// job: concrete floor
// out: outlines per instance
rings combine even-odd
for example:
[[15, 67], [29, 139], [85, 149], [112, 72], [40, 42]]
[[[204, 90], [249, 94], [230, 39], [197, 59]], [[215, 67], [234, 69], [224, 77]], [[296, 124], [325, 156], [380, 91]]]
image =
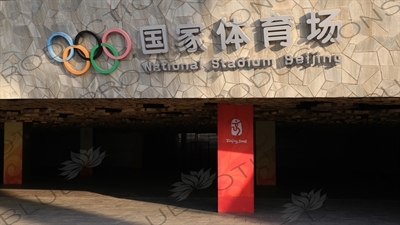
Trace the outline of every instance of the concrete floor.
[[[216, 213], [216, 198], [202, 199], [197, 197], [189, 198], [178, 204], [168, 203], [171, 199], [156, 197], [142, 197], [136, 196], [132, 193], [125, 198], [117, 197], [86, 191], [35, 190], [29, 189], [1, 189], [0, 203], [0, 224], [11, 225], [58, 224], [62, 225], [73, 224], [81, 225], [92, 224], [99, 224], [103, 225], [118, 224], [153, 225], [166, 224], [284, 224], [285, 220], [282, 216], [283, 205], [291, 202], [291, 199], [256, 199], [256, 209], [254, 214], [233, 213]], [[299, 218], [287, 224], [362, 224], [368, 225], [400, 224], [400, 210], [398, 201], [382, 200], [350, 200], [333, 199], [325, 201], [324, 206], [316, 210], [302, 213]]]
[[[281, 186], [277, 188], [255, 188], [255, 214], [233, 213], [217, 213], [217, 196], [215, 183], [207, 189], [195, 190], [185, 199], [179, 202], [169, 197], [172, 183], [179, 181], [174, 176], [167, 179], [155, 178], [150, 178], [146, 180], [138, 179], [128, 183], [124, 182], [119, 178], [105, 180], [96, 178], [79, 178], [70, 181], [50, 180], [22, 186], [0, 186], [0, 225], [31, 225], [40, 224], [51, 225], [56, 224], [61, 225], [74, 224], [79, 225], [98, 224], [102, 225], [119, 224], [149, 225], [204, 224], [310, 224], [389, 225], [400, 224], [400, 202], [397, 196], [390, 198], [391, 195], [377, 195], [373, 192], [381, 192], [385, 189], [364, 188], [360, 190], [361, 196], [350, 195], [340, 198], [338, 193], [345, 193], [346, 189], [339, 186], [323, 189], [321, 193], [327, 194], [327, 198], [321, 207], [306, 212], [302, 210], [298, 211], [294, 210], [286, 214], [293, 217], [291, 222], [284, 218], [285, 204], [292, 203], [291, 194], [292, 190], [299, 189], [294, 195], [300, 195], [300, 190], [308, 192], [312, 191], [298, 183], [298, 187]], [[353, 188], [347, 187], [347, 191]], [[295, 216], [296, 211], [299, 216]]]

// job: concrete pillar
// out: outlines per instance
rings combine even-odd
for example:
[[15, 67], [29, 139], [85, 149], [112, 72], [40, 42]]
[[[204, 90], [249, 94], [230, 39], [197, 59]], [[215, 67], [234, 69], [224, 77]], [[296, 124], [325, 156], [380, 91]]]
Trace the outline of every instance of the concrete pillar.
[[133, 147], [132, 152], [133, 150], [133, 168], [137, 169], [141, 169], [143, 166], [143, 139], [142, 134], [138, 133], [134, 133], [132, 136]]
[[[93, 128], [91, 127], [82, 127], [80, 130], [80, 149], [88, 151], [89, 149], [94, 147], [93, 144]], [[81, 176], [92, 176], [93, 172], [93, 168], [86, 167], [82, 167], [82, 169], [80, 173]]]
[[275, 132], [275, 121], [256, 121], [255, 138], [255, 159], [256, 185], [276, 185], [276, 169]]

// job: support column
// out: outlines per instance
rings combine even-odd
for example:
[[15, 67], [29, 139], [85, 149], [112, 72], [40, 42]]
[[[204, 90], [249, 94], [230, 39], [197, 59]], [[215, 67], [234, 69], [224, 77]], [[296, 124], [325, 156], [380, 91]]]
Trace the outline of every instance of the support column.
[[256, 124], [256, 129], [255, 140], [256, 144], [255, 146], [256, 158], [255, 162], [256, 176], [256, 185], [276, 185], [276, 156], [275, 145], [275, 121], [257, 121]]
[[187, 159], [187, 154], [186, 150], [187, 140], [187, 134], [185, 133], [181, 133], [181, 140], [180, 161], [180, 169], [186, 169], [188, 167], [187, 164], [190, 161], [188, 160]]
[[[93, 128], [89, 127], [82, 127], [80, 130], [80, 149], [88, 151], [89, 149], [94, 147], [93, 144]], [[88, 167], [83, 167], [80, 173], [81, 176], [92, 176], [93, 172], [93, 169]]]
[[133, 157], [132, 155], [133, 161], [133, 168], [138, 169], [142, 169], [143, 165], [143, 139], [142, 134], [138, 133], [134, 133], [132, 138], [133, 146], [134, 146], [132, 150], [133, 152]]
[[219, 104], [218, 107], [218, 212], [239, 212], [254, 213], [254, 169], [253, 122], [253, 105], [235, 105]]
[[4, 122], [4, 157], [3, 180], [3, 184], [22, 184], [22, 180], [23, 152], [23, 122]]
[[32, 176], [31, 171], [32, 171], [31, 166], [33, 157], [32, 157], [34, 153], [32, 149], [32, 141], [31, 137], [32, 131], [32, 123], [23, 123], [23, 175], [22, 175], [24, 184], [25, 183], [29, 182], [32, 180]]

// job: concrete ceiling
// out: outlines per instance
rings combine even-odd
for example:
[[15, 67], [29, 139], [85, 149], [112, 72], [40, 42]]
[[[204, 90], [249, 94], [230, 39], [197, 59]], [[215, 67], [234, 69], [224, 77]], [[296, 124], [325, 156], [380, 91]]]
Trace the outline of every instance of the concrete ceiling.
[[29, 122], [36, 126], [135, 126], [148, 127], [161, 125], [178, 127], [215, 126], [217, 121], [217, 103], [242, 104], [254, 104], [254, 120], [272, 120], [278, 123], [295, 123], [299, 122], [318, 123], [338, 123], [351, 124], [355, 123], [386, 124], [400, 124], [400, 98], [314, 98], [256, 99], [249, 99], [36, 99], [24, 100], [20, 99], [8, 100], [0, 100], [0, 122]]

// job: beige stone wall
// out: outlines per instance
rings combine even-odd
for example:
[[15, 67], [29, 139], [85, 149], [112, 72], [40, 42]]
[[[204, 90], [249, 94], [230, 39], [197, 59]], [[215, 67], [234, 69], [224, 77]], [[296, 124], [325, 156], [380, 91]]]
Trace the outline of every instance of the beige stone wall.
[[[2, 0], [0, 4], [0, 99], [37, 98], [235, 98], [348, 97], [400, 96], [400, 1], [393, 0], [230, 0], [48, 0]], [[120, 61], [117, 70], [107, 75], [100, 74], [92, 68], [81, 76], [76, 76], [68, 72], [62, 63], [56, 62], [49, 56], [46, 46], [47, 39], [53, 32], [62, 31], [74, 38], [79, 31], [90, 30], [102, 36], [105, 30], [115, 27], [121, 28], [127, 32], [131, 38], [132, 46], [130, 54]], [[320, 40], [306, 40], [312, 29], [306, 22], [309, 13], [329, 9], [340, 9], [340, 14], [332, 19], [343, 23], [339, 32], [344, 37], [338, 42], [329, 42], [323, 45]], [[277, 41], [265, 48], [260, 19], [270, 17], [276, 13], [293, 16], [291, 31], [291, 45], [282, 48]], [[166, 24], [169, 49], [167, 53], [147, 55], [142, 52], [139, 30], [142, 26]], [[177, 25], [188, 22], [205, 24], [201, 39], [207, 49], [194, 52], [179, 51], [176, 29]], [[227, 22], [235, 16], [239, 22], [246, 22], [242, 29], [249, 39], [248, 44], [242, 44], [237, 50], [231, 44], [224, 50], [221, 46], [221, 37], [217, 33], [222, 18], [226, 18]], [[242, 57], [256, 59], [269, 58], [274, 59], [274, 65], [262, 68], [212, 69], [211, 59], [236, 60]], [[318, 52], [322, 55], [339, 55], [343, 58], [341, 64], [335, 64], [284, 66], [285, 55], [299, 56]], [[146, 73], [141, 65], [148, 62], [157, 63], [192, 63], [201, 61], [201, 68], [193, 71], [166, 71]], [[113, 45], [122, 53], [126, 45], [124, 40], [118, 35], [112, 35], [107, 42]], [[98, 60], [99, 64], [104, 67], [109, 67], [114, 63], [103, 54]], [[75, 55], [70, 61], [78, 68], [82, 68], [83, 62]], [[66, 43], [59, 38], [54, 48], [57, 55], [62, 52], [60, 45]], [[91, 48], [95, 43], [89, 36], [85, 38], [85, 46]]]

